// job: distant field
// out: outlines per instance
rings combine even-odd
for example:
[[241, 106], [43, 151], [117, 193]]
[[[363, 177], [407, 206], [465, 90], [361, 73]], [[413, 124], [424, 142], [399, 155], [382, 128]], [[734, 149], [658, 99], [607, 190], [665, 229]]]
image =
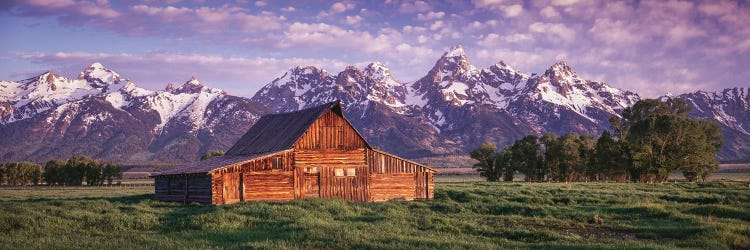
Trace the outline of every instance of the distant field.
[[430, 201], [365, 203], [315, 199], [289, 202], [254, 202], [217, 207], [157, 202], [153, 200], [152, 188], [46, 188], [0, 189], [0, 249], [113, 248], [268, 248], [273, 249], [324, 248], [417, 249], [560, 248], [564, 249], [617, 248], [663, 249], [682, 248], [705, 249], [750, 249], [750, 191], [746, 183], [728, 182], [707, 183], [626, 184], [618, 183], [506, 183], [436, 184], [435, 199]]

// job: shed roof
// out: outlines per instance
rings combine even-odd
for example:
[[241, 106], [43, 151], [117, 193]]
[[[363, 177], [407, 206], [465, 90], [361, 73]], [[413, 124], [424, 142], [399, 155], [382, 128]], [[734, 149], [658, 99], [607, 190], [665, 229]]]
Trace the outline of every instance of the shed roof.
[[[301, 136], [309, 129], [311, 125], [327, 111], [332, 110], [343, 117], [342, 109], [339, 100], [321, 105], [288, 113], [272, 114], [262, 116], [226, 153], [226, 155], [250, 155], [269, 152], [275, 152], [283, 150], [291, 149]], [[365, 142], [369, 146], [365, 139], [360, 135]]]
[[165, 175], [188, 174], [206, 173], [218, 169], [233, 165], [245, 163], [256, 159], [273, 155], [284, 151], [284, 150], [277, 152], [272, 152], [249, 155], [226, 155], [213, 157], [203, 161], [196, 162], [180, 167], [175, 168], [160, 172], [158, 175]]

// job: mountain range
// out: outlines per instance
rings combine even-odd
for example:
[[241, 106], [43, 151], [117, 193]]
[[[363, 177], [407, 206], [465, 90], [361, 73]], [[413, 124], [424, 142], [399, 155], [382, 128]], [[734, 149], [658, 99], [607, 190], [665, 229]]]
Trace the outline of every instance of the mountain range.
[[[385, 64], [373, 61], [362, 70], [351, 65], [335, 75], [315, 66], [295, 66], [264, 86], [250, 98], [229, 95], [222, 90], [204, 86], [194, 77], [180, 86], [169, 85], [162, 90], [152, 91], [137, 87], [135, 83], [98, 63], [91, 64], [75, 79], [69, 79], [50, 72], [22, 81], [0, 81], [0, 161], [17, 160], [43, 161], [78, 154], [122, 162], [142, 164], [160, 162], [180, 163], [194, 161], [208, 151], [228, 149], [262, 114], [291, 111], [335, 100], [342, 100], [347, 117], [371, 144], [412, 159], [463, 155], [484, 142], [493, 142], [503, 147], [528, 134], [576, 132], [595, 135], [610, 127], [608, 119], [642, 98], [636, 93], [615, 88], [605, 83], [583, 79], [564, 61], [557, 62], [541, 74], [526, 74], [501, 61], [487, 68], [480, 69], [471, 64], [460, 44], [444, 53], [429, 72], [415, 82], [398, 82]], [[725, 143], [718, 156], [723, 161], [750, 161], [750, 88], [732, 88], [717, 92], [694, 92], [673, 97], [685, 99], [692, 108], [691, 116], [715, 121], [722, 125]]]

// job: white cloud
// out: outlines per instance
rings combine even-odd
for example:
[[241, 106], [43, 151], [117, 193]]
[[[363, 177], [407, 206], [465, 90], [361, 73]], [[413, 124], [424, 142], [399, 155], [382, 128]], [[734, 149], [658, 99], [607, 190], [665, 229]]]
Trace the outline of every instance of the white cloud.
[[[256, 15], [246, 13], [244, 9], [235, 7], [224, 6], [216, 8], [210, 7], [200, 7], [195, 9], [184, 7], [155, 7], [143, 5], [138, 5], [130, 7], [134, 13], [155, 18], [154, 22], [159, 23], [164, 23], [179, 24], [181, 27], [172, 27], [180, 30], [177, 32], [192, 32], [204, 34], [211, 34], [224, 32], [229, 28], [233, 27], [243, 32], [252, 32], [274, 30], [280, 29], [285, 18], [282, 16], [276, 16], [272, 13], [268, 12], [262, 12]], [[188, 27], [191, 29], [186, 31], [184, 26]]]
[[445, 16], [445, 12], [439, 11], [441, 12], [433, 12], [431, 11], [423, 15], [422, 13], [417, 14], [417, 18], [418, 20], [427, 21], [435, 19], [441, 19]]
[[418, 13], [429, 11], [431, 8], [429, 4], [427, 2], [419, 0], [419, 1], [410, 2], [410, 1], [403, 2], [399, 7], [399, 12], [406, 13], [411, 13], [420, 12]]
[[554, 0], [550, 3], [553, 5], [558, 6], [568, 6], [573, 5], [577, 3], [581, 2], [581, 0]]
[[439, 29], [443, 27], [444, 26], [444, 22], [441, 20], [437, 20], [439, 21], [436, 21], [432, 24], [430, 25], [429, 29], [434, 31]]
[[362, 22], [363, 18], [361, 16], [357, 15], [353, 16], [346, 16], [344, 22], [350, 25], [358, 25]]
[[558, 18], [560, 17], [560, 13], [553, 7], [551, 6], [547, 6], [543, 8], [542, 8], [539, 13], [542, 17], [549, 19]]
[[397, 32], [390, 30], [388, 35], [383, 33], [373, 36], [369, 32], [349, 30], [336, 26], [323, 23], [316, 23], [312, 24], [296, 22], [288, 26], [283, 35], [282, 41], [275, 46], [281, 48], [304, 47], [319, 47], [355, 48], [364, 52], [371, 53], [386, 51], [393, 45], [392, 37], [400, 35]]
[[480, 8], [495, 7], [500, 5], [504, 3], [504, 1], [502, 0], [472, 0], [472, 2], [475, 6], [476, 7]]
[[597, 38], [608, 44], [632, 45], [646, 40], [646, 38], [642, 32], [637, 30], [636, 26], [628, 25], [620, 19], [615, 21], [605, 18], [597, 19], [589, 30], [592, 35]]
[[330, 8], [331, 11], [335, 13], [340, 13], [353, 9], [355, 6], [355, 4], [353, 3], [335, 2]]
[[258, 7], [262, 7], [267, 5], [267, 3], [263, 1], [257, 1], [253, 4]]
[[506, 6], [503, 8], [503, 12], [505, 17], [516, 17], [520, 15], [523, 11], [523, 6], [519, 4], [515, 4], [515, 5]]
[[288, 7], [281, 8], [281, 11], [284, 12], [293, 12], [297, 9], [296, 8], [292, 6], [288, 6]]
[[559, 23], [547, 23], [537, 22], [529, 25], [529, 30], [536, 33], [545, 34], [549, 36], [553, 39], [557, 39], [558, 38], [566, 42], [571, 42], [575, 40], [576, 32], [572, 29], [567, 27], [563, 24]]

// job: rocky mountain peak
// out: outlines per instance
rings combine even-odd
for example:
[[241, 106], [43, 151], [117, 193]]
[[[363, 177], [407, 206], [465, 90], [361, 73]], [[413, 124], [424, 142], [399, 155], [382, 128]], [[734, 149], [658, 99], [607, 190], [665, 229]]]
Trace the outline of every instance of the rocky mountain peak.
[[337, 85], [346, 86], [347, 86], [359, 83], [362, 79], [364, 77], [364, 73], [362, 72], [354, 66], [347, 66], [344, 71], [340, 72], [337, 76], [335, 81]]
[[545, 75], [549, 76], [551, 78], [577, 77], [577, 75], [571, 68], [566, 61], [561, 61], [557, 62], [553, 65], [547, 70], [545, 71]]
[[464, 59], [462, 58], [467, 58], [466, 54], [462, 46], [463, 45], [457, 44], [449, 49], [448, 51], [443, 54], [443, 57], [454, 58], [459, 58]]
[[195, 76], [193, 76], [181, 86], [178, 88], [173, 90], [172, 93], [178, 94], [187, 93], [192, 94], [196, 93], [200, 93], [204, 87], [200, 82]]
[[168, 92], [170, 92], [176, 89], [176, 88], [173, 83], [169, 83], [165, 86], [164, 90]]
[[122, 79], [119, 74], [113, 71], [106, 68], [106, 67], [97, 61], [86, 68], [79, 74], [78, 79], [81, 80], [85, 80], [91, 84], [96, 87], [103, 87], [107, 85], [114, 84], [119, 84]]
[[43, 78], [43, 81], [49, 84], [53, 84], [56, 80], [57, 77], [60, 77], [52, 71], [47, 71], [39, 77], [41, 81]]
[[364, 73], [366, 76], [377, 82], [386, 82], [387, 80], [392, 78], [392, 76], [389, 68], [382, 63], [377, 61], [371, 63], [365, 68]]
[[457, 45], [446, 52], [443, 55], [437, 62], [431, 71], [432, 76], [435, 82], [446, 81], [462, 81], [472, 77], [472, 75], [478, 75], [478, 70], [469, 61], [461, 45]]

